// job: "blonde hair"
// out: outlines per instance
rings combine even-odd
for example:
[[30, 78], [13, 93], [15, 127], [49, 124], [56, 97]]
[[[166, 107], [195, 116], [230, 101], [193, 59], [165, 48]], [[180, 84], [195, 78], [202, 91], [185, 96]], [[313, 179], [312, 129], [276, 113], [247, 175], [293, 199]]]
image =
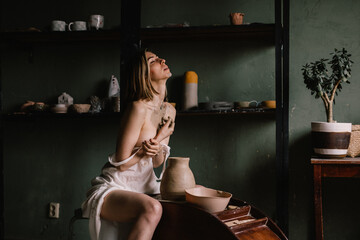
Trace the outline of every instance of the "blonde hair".
[[130, 101], [135, 101], [139, 100], [144, 99], [152, 100], [155, 94], [159, 94], [154, 88], [151, 82], [149, 64], [146, 58], [146, 52], [151, 52], [147, 49], [143, 49], [134, 54], [131, 64], [128, 70], [129, 71], [129, 75], [127, 91], [127, 99]]

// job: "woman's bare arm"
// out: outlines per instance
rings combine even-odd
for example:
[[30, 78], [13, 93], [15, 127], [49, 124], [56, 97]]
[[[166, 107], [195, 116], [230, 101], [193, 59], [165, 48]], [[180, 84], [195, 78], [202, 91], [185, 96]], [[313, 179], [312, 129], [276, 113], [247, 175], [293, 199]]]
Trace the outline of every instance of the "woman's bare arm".
[[[145, 121], [146, 115], [146, 110], [141, 102], [133, 102], [130, 108], [124, 116], [124, 120], [121, 125], [118, 137], [116, 149], [116, 153], [115, 157], [117, 162], [120, 162], [130, 157], [133, 153], [134, 148], [138, 141], [142, 127]], [[118, 167], [121, 172], [129, 168], [135, 164], [144, 156], [144, 152], [142, 148], [141, 148], [134, 157], [134, 158], [127, 163], [123, 164]]]

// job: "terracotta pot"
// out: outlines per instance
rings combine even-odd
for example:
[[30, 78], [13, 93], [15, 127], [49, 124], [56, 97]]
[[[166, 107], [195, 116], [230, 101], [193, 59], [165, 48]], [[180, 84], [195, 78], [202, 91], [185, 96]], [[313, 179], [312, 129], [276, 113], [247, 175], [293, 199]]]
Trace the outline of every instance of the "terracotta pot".
[[339, 123], [317, 122], [311, 122], [312, 132], [312, 143], [315, 154], [321, 157], [332, 158], [343, 158], [346, 156], [350, 141], [352, 123]]
[[231, 24], [234, 25], [239, 25], [243, 24], [244, 13], [230, 13], [229, 17], [230, 17]]
[[185, 200], [185, 189], [191, 188], [195, 187], [195, 179], [193, 174], [189, 166], [189, 162], [190, 158], [178, 157], [168, 157], [168, 165], [163, 175], [160, 186], [160, 191], [162, 199], [169, 200]]

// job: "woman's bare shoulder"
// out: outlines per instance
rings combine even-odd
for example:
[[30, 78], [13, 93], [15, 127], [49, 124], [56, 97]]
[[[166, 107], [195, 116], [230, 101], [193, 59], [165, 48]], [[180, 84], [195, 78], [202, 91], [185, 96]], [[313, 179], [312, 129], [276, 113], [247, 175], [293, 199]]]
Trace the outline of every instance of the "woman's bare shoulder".
[[175, 107], [173, 106], [174, 105], [168, 102], [164, 102], [164, 104], [165, 106], [173, 111], [176, 111]]
[[146, 105], [145, 105], [143, 100], [137, 100], [139, 101], [135, 101], [131, 102], [130, 107], [130, 114], [141, 115], [145, 115], [147, 111], [147, 109]]
[[176, 114], [176, 110], [174, 106], [171, 104], [167, 102], [164, 102], [165, 108], [166, 109], [165, 112], [166, 117], [167, 115], [171, 117], [173, 119], [175, 119]]

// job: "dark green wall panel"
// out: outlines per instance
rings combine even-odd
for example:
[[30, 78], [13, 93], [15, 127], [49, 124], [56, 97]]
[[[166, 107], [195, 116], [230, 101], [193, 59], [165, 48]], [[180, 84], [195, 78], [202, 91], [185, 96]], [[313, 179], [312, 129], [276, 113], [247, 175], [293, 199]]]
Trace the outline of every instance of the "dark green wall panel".
[[[344, 47], [351, 53], [354, 64], [352, 70], [351, 85], [344, 84], [334, 106], [334, 119], [340, 122], [351, 122], [355, 124], [360, 124], [360, 112], [358, 108], [360, 84], [359, 80], [360, 74], [360, 31], [358, 30], [360, 2], [351, 0], [341, 1], [329, 0], [325, 1], [291, 1], [290, 36], [290, 147], [290, 239], [313, 239], [314, 235], [312, 168], [310, 164], [311, 150], [310, 127], [311, 121], [327, 121], [322, 101], [315, 99], [305, 87], [301, 73], [301, 68], [305, 63], [314, 61], [321, 58], [329, 58], [329, 54], [335, 48], [340, 49]], [[360, 235], [356, 218], [360, 209], [356, 203], [359, 196], [358, 191], [354, 191], [359, 185], [359, 181], [355, 179], [342, 180], [338, 179], [325, 179], [324, 184], [323, 200], [324, 206], [324, 221], [325, 239], [358, 239]]]
[[[80, 207], [92, 178], [98, 174], [108, 155], [114, 150], [119, 119], [50, 119], [28, 121], [5, 121], [4, 126], [5, 207], [5, 234], [6, 238], [29, 239], [67, 239], [67, 225], [75, 208]], [[290, 239], [314, 239], [312, 169], [309, 160], [311, 154], [310, 121], [326, 119], [321, 101], [314, 100], [304, 85], [300, 69], [304, 63], [324, 57], [334, 48], [346, 47], [353, 56], [354, 64], [351, 85], [345, 85], [335, 104], [335, 120], [360, 124], [359, 95], [360, 30], [358, 32], [360, 3], [351, 0], [341, 1], [330, 0], [324, 1], [291, 1], [290, 36], [290, 191], [289, 201], [290, 213]], [[275, 116], [177, 116], [175, 132], [170, 143], [172, 156], [190, 156], [190, 166], [199, 184], [232, 192], [235, 196], [255, 205], [271, 217], [275, 217], [276, 193], [275, 138]], [[105, 95], [111, 74], [120, 75], [120, 51], [116, 44], [48, 44], [43, 46], [2, 48], [1, 71], [4, 111], [15, 111], [26, 100], [44, 101], [53, 103], [62, 92], [68, 92], [79, 103], [85, 102], [90, 95]], [[169, 99], [181, 106], [183, 75], [185, 71], [194, 70], [199, 74], [199, 101], [229, 101], [274, 99], [275, 95], [274, 81], [274, 48], [268, 44], [233, 40], [224, 42], [211, 41], [154, 43], [149, 46], [160, 56], [165, 58], [173, 74], [168, 83]], [[204, 1], [163, 1], [153, 2], [143, 1], [142, 12], [142, 26], [188, 22], [193, 25], [229, 24], [228, 13], [235, 11], [245, 12], [245, 22], [261, 22], [270, 23], [274, 21], [274, 10], [273, 1], [227, 1], [219, 3]], [[93, 2], [65, 2], [58, 4], [51, 2], [2, 2], [2, 14], [1, 29], [18, 29], [33, 26], [45, 30], [52, 19], [59, 18], [68, 22], [74, 20], [86, 20], [89, 15], [96, 12], [104, 14], [106, 29], [120, 26], [120, 1], [107, 1], [101, 4]], [[324, 219], [326, 239], [358, 239], [357, 218], [359, 194], [355, 191], [360, 184], [357, 179], [327, 180], [324, 185]], [[47, 203], [60, 202], [60, 219], [47, 219]], [[81, 221], [75, 224], [76, 239], [88, 239], [87, 221]]]

